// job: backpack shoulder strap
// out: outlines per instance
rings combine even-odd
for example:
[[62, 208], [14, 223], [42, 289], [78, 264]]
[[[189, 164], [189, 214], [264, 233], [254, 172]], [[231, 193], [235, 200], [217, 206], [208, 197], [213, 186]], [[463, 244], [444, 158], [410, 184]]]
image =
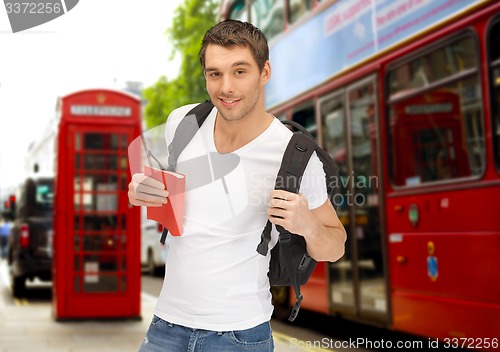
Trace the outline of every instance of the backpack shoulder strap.
[[[313, 139], [302, 132], [295, 132], [285, 150], [280, 168], [277, 177], [275, 185], [275, 189], [284, 190], [295, 193], [299, 192], [301, 180], [312, 153], [316, 150], [317, 144]], [[293, 264], [293, 256], [291, 248], [291, 233], [281, 226], [276, 225], [276, 229], [280, 232], [279, 238], [280, 258], [289, 275], [291, 285], [294, 291], [297, 300], [289, 317], [289, 321], [293, 321], [297, 315], [303, 298], [300, 292], [300, 280], [301, 274]], [[261, 236], [261, 241], [257, 248], [258, 252], [263, 255], [267, 254], [271, 228], [269, 219]]]
[[[168, 171], [175, 171], [177, 165], [178, 157], [188, 144], [202, 125], [214, 107], [213, 103], [209, 100], [199, 104], [189, 111], [181, 121], [176, 130], [172, 141], [168, 146]], [[168, 233], [168, 229], [164, 228], [163, 229], [160, 241], [164, 245]], [[194, 114], [195, 120], [193, 117]]]
[[[300, 182], [309, 160], [317, 145], [315, 141], [302, 133], [298, 132], [299, 133], [294, 133], [285, 150], [275, 184], [275, 189], [280, 190], [284, 190], [295, 193], [298, 193], [300, 188]], [[261, 236], [261, 241], [256, 249], [258, 253], [265, 256], [268, 250], [268, 245], [271, 238], [271, 223], [268, 221]], [[276, 227], [280, 234], [287, 231], [279, 225]]]
[[168, 150], [169, 154], [168, 159], [168, 171], [175, 171], [178, 158], [181, 153], [189, 143], [206, 119], [214, 107], [213, 103], [209, 100], [199, 104], [189, 111], [179, 124], [174, 134], [173, 140], [168, 146]]

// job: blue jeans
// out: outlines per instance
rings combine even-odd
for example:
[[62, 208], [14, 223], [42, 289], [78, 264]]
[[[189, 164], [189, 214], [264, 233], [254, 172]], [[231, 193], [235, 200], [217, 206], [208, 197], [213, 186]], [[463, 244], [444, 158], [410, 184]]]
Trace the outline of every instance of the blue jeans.
[[274, 351], [274, 346], [270, 324], [266, 322], [250, 329], [237, 331], [225, 331], [221, 332], [190, 328], [170, 323], [154, 315], [151, 323], [144, 340], [139, 350], [141, 352], [232, 352], [242, 351], [263, 352], [270, 352]]

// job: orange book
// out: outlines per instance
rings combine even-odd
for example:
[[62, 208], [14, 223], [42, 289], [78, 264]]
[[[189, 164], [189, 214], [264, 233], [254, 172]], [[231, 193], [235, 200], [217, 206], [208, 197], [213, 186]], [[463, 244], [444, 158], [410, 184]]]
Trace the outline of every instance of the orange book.
[[185, 183], [186, 179], [185, 175], [178, 173], [169, 171], [165, 171], [147, 166], [144, 166], [144, 174], [157, 180], [163, 183], [169, 194], [168, 198], [168, 202], [160, 207], [147, 207], [147, 218], [158, 222], [164, 226], [174, 236], [178, 236], [182, 235], [184, 215], [184, 201]]

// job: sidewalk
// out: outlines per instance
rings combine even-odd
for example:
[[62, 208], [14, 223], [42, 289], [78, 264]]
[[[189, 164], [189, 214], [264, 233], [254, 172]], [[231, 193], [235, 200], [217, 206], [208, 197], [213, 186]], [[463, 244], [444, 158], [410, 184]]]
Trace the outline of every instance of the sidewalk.
[[[89, 351], [110, 352], [136, 352], [141, 344], [150, 323], [156, 301], [155, 297], [142, 293], [141, 298], [141, 305], [142, 321], [121, 321], [103, 322], [93, 321], [71, 322], [56, 322], [51, 315], [51, 303], [46, 301], [38, 302], [29, 302], [23, 299], [13, 300], [8, 285], [8, 279], [5, 261], [0, 261], [0, 352], [85, 352]], [[291, 347], [289, 337], [279, 333], [274, 334], [275, 352], [320, 351], [319, 349], [303, 349]]]

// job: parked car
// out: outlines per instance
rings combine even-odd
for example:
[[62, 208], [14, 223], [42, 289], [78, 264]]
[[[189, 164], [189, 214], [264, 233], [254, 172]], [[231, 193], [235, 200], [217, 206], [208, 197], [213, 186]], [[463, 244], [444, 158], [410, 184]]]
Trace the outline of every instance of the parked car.
[[170, 241], [170, 234], [167, 238], [164, 246], [160, 242], [162, 231], [162, 226], [157, 223], [157, 222], [147, 219], [146, 214], [146, 207], [142, 207], [141, 226], [141, 263], [143, 268], [151, 275], [160, 275], [164, 272], [169, 243]]
[[52, 272], [52, 232], [53, 200], [53, 178], [28, 178], [21, 187], [17, 197], [16, 214], [10, 233], [8, 243], [8, 253], [7, 257], [13, 296], [24, 296], [27, 281], [37, 278], [42, 281], [50, 281]]

